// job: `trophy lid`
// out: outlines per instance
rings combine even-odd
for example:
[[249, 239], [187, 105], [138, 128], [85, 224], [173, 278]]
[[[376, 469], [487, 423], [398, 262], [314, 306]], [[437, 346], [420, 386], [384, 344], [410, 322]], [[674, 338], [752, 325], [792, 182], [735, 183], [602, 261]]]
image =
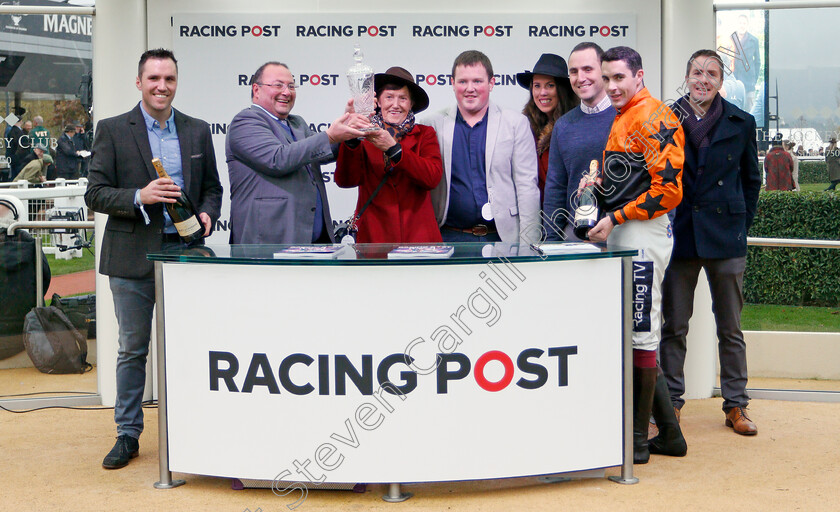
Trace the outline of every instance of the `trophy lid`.
[[360, 74], [364, 75], [373, 73], [373, 68], [363, 63], [364, 54], [361, 49], [359, 43], [354, 43], [354, 53], [353, 57], [355, 62], [353, 66], [347, 72], [354, 75]]

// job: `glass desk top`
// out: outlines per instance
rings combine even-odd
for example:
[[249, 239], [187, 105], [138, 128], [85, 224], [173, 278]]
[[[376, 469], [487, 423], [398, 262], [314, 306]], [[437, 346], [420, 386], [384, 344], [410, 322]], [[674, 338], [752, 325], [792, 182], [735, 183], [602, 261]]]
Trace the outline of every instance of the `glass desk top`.
[[[463, 242], [459, 243], [425, 244], [357, 244], [346, 246], [337, 255], [314, 257], [302, 257], [298, 254], [288, 254], [298, 251], [320, 250], [340, 246], [322, 245], [230, 245], [182, 246], [148, 254], [148, 259], [154, 261], [184, 263], [264, 265], [442, 265], [453, 264], [481, 264], [493, 259], [503, 258], [517, 262], [597, 259], [636, 256], [636, 249], [596, 243], [547, 242], [538, 246], [513, 243], [498, 242], [494, 243]], [[451, 247], [453, 252], [447, 257], [431, 257], [413, 254], [419, 248], [436, 248]], [[393, 259], [388, 255], [397, 248], [407, 247], [403, 258]]]

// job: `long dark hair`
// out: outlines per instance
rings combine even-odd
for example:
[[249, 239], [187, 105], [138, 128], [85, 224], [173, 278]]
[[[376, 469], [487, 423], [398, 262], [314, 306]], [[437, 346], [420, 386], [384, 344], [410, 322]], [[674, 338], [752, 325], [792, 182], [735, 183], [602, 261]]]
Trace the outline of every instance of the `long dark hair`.
[[579, 100], [574, 93], [568, 80], [556, 77], [550, 77], [554, 80], [558, 97], [558, 103], [553, 112], [549, 115], [542, 112], [538, 107], [534, 101], [532, 87], [528, 87], [529, 98], [522, 112], [528, 118], [532, 133], [534, 134], [535, 138], [539, 138], [544, 130], [549, 124], [553, 126], [554, 122], [567, 112], [579, 105]]

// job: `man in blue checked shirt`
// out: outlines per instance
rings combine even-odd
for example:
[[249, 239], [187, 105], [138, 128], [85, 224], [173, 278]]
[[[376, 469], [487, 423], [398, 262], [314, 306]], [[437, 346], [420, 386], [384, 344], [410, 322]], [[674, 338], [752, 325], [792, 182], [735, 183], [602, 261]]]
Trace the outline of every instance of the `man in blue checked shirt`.
[[[102, 241], [99, 272], [108, 276], [119, 327], [119, 348], [116, 373], [117, 391], [114, 416], [117, 427], [117, 442], [101, 464], [107, 469], [122, 468], [138, 455], [140, 435], [143, 429], [142, 400], [146, 378], [145, 369], [149, 346], [155, 297], [153, 266], [146, 254], [183, 244], [162, 204], [174, 203], [182, 188], [197, 210], [200, 219], [208, 236], [220, 214], [222, 187], [219, 180], [209, 125], [205, 121], [187, 116], [171, 107], [177, 87], [177, 61], [170, 50], [158, 49], [145, 52], [139, 61], [136, 85], [143, 98], [130, 112], [98, 122], [89, 171], [89, 184], [84, 198], [90, 209], [109, 216]], [[159, 178], [150, 162], [159, 157], [171, 179]]]

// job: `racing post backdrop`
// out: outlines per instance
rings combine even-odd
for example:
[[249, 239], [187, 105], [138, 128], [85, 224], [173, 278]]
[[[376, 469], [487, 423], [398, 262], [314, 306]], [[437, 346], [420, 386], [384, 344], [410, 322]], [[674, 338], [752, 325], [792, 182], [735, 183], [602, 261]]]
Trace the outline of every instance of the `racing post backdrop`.
[[[453, 105], [455, 100], [451, 84], [451, 68], [454, 58], [464, 50], [477, 49], [488, 55], [494, 67], [495, 83], [490, 99], [501, 106], [521, 111], [530, 93], [516, 84], [515, 73], [530, 70], [542, 53], [555, 53], [566, 58], [575, 44], [593, 40], [605, 49], [619, 45], [635, 46], [637, 35], [636, 15], [630, 13], [588, 14], [535, 13], [521, 14], [380, 14], [376, 13], [348, 14], [290, 13], [284, 14], [176, 14], [172, 20], [173, 48], [179, 61], [179, 90], [174, 106], [211, 124], [221, 181], [225, 188], [222, 216], [210, 243], [226, 243], [228, 238], [229, 190], [224, 150], [227, 127], [236, 113], [250, 105], [250, 77], [260, 64], [270, 60], [284, 62], [289, 66], [299, 87], [293, 113], [302, 116], [314, 131], [324, 131], [342, 112], [349, 95], [346, 72], [353, 62], [353, 44], [359, 43], [365, 55], [365, 61], [379, 73], [392, 66], [402, 66], [411, 72], [430, 97], [430, 107], [418, 119]], [[342, 219], [352, 215], [357, 195], [356, 189], [339, 189], [333, 182], [334, 164], [322, 167], [333, 218]], [[647, 65], [658, 75], [659, 55], [648, 57]]]

